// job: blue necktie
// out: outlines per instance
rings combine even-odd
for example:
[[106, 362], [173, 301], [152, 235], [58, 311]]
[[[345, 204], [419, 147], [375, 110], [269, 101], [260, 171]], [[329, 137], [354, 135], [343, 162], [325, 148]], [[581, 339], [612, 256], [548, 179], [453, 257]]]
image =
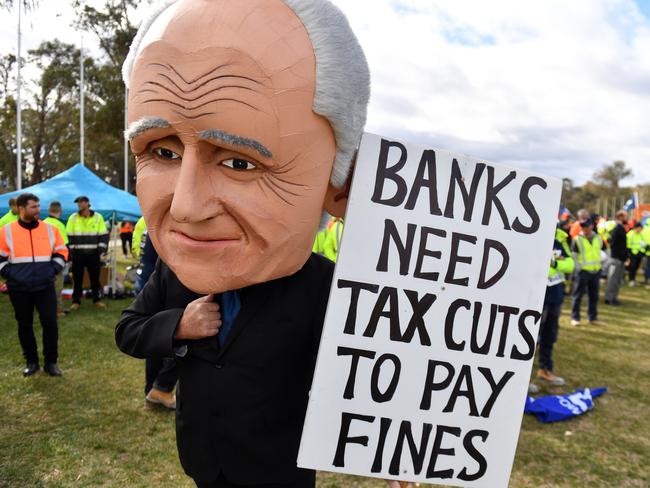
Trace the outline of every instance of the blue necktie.
[[241, 307], [240, 299], [237, 291], [227, 291], [221, 294], [221, 308], [222, 324], [217, 337], [220, 346], [223, 346], [233, 326]]

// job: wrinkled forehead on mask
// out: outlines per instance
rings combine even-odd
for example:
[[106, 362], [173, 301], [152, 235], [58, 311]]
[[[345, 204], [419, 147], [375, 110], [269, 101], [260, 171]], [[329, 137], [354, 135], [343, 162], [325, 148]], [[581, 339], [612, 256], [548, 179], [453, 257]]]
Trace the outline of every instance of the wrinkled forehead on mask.
[[308, 55], [315, 57], [316, 73], [315, 89], [312, 108], [315, 113], [328, 119], [336, 140], [336, 153], [330, 181], [338, 189], [345, 184], [365, 123], [370, 90], [369, 69], [363, 52], [343, 13], [327, 0], [165, 0], [139, 28], [123, 68], [123, 79], [128, 87], [139, 56], [148, 45], [163, 40], [181, 51], [196, 52], [205, 49], [223, 47], [243, 52], [260, 65], [261, 70], [269, 75], [291, 69], [297, 58]]

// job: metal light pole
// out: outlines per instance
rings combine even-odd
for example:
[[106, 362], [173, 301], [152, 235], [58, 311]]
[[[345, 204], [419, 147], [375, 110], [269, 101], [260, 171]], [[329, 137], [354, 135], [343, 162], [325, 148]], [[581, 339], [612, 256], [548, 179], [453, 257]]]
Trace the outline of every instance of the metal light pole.
[[80, 162], [85, 165], [84, 152], [84, 94], [84, 66], [83, 43], [83, 33], [81, 37], [80, 60]]
[[22, 0], [18, 0], [18, 17], [17, 52], [17, 90], [16, 97], [17, 111], [16, 134], [16, 145], [17, 149], [16, 160], [16, 186], [17, 190], [22, 189], [22, 131], [21, 108], [21, 22]]
[[[128, 192], [128, 142], [124, 136], [124, 190]], [[128, 88], [125, 87], [124, 102], [124, 135], [128, 127]]]

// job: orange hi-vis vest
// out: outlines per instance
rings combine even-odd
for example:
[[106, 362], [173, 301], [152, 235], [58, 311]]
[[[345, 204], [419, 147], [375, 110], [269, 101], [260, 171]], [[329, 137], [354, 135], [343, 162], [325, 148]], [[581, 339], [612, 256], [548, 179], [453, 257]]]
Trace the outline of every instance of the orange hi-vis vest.
[[134, 227], [132, 223], [130, 222], [125, 222], [120, 228], [119, 232], [120, 234], [129, 233], [133, 233], [134, 229]]
[[58, 229], [53, 225], [40, 221], [29, 223], [17, 221], [0, 228], [0, 276], [6, 279], [10, 290], [21, 291], [38, 291], [44, 289], [53, 282], [56, 274], [62, 270], [68, 257], [68, 250]]

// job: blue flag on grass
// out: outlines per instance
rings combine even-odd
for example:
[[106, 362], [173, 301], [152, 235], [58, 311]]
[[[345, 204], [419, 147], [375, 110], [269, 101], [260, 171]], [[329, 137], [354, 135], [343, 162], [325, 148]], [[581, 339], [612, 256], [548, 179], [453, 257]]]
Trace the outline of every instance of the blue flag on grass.
[[580, 415], [593, 408], [594, 404], [593, 399], [603, 394], [608, 390], [605, 386], [591, 390], [588, 387], [583, 390], [577, 390], [571, 394], [548, 396], [537, 398], [528, 397], [525, 406], [525, 413], [529, 413], [535, 415], [541, 422], [546, 423], [561, 421], [569, 419]]

